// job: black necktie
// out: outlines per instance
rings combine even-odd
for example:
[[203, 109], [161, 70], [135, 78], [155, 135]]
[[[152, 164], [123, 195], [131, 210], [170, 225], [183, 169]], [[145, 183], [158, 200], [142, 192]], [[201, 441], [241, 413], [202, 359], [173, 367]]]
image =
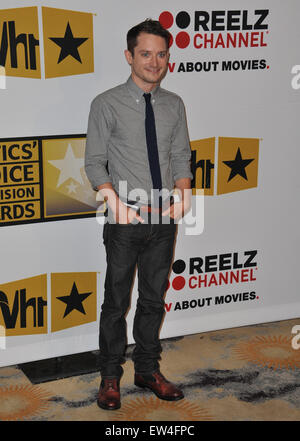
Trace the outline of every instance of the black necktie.
[[156, 129], [155, 124], [154, 114], [151, 102], [151, 93], [146, 94], [145, 92], [144, 96], [146, 103], [145, 121], [146, 137], [148, 156], [151, 174], [153, 186], [153, 189], [161, 190], [162, 188], [161, 172], [160, 169], [158, 152], [157, 143]]

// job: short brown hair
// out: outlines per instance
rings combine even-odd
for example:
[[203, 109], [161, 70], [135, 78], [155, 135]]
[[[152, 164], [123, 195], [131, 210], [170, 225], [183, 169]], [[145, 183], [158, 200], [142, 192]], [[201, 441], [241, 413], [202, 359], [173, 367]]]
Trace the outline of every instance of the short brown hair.
[[127, 48], [131, 53], [133, 57], [134, 53], [134, 49], [137, 44], [137, 38], [140, 33], [146, 33], [155, 35], [160, 36], [165, 39], [167, 50], [169, 47], [171, 35], [160, 23], [161, 22], [150, 19], [146, 19], [146, 20], [140, 23], [129, 30], [127, 34]]

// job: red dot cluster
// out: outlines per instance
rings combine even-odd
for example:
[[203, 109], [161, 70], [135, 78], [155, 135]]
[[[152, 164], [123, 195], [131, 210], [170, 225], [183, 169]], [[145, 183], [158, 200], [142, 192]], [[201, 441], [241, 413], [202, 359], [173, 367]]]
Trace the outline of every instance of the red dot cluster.
[[[175, 42], [178, 48], [183, 49], [187, 47], [190, 43], [190, 37], [188, 33], [184, 31], [180, 31], [176, 36], [175, 38]], [[159, 17], [159, 21], [164, 28], [167, 29], [171, 28], [174, 22], [174, 18], [172, 14], [168, 11], [165, 11], [161, 13]], [[171, 38], [169, 46], [171, 47], [173, 43], [174, 39], [172, 34], [171, 33]]]

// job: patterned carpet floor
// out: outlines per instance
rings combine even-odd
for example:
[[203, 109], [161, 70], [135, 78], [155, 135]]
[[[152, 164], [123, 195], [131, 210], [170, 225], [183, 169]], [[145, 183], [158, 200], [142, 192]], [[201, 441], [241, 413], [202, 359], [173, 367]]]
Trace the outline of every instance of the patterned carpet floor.
[[122, 407], [116, 411], [100, 410], [95, 402], [99, 386], [99, 373], [95, 372], [36, 384], [32, 384], [28, 378], [18, 366], [13, 366], [0, 368], [0, 420], [55, 421], [300, 421], [300, 349], [294, 349], [291, 340], [293, 336], [291, 332], [294, 325], [300, 325], [300, 318], [282, 321], [208, 332], [162, 340], [163, 351], [161, 363], [161, 370], [167, 378], [181, 386], [186, 398], [177, 402], [170, 402], [159, 400], [149, 391], [137, 388], [133, 383], [133, 365], [131, 359], [132, 345], [128, 347], [127, 358], [121, 383]]

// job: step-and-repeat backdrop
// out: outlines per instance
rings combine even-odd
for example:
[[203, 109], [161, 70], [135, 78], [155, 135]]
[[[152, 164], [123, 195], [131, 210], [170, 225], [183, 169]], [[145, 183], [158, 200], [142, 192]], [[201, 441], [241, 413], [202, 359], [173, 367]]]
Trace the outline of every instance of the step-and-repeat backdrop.
[[[137, 0], [118, 1], [98, 0], [54, 0], [32, 1], [0, 0], [0, 235], [1, 257], [0, 290], [0, 357], [2, 366], [68, 354], [98, 349], [99, 312], [103, 299], [106, 262], [102, 240], [103, 218], [95, 214], [99, 204], [84, 172], [84, 156], [88, 115], [92, 98], [105, 90], [126, 81], [130, 72], [124, 56], [127, 29], [147, 18], [159, 19], [172, 35], [171, 55], [167, 75], [161, 86], [181, 95], [185, 103], [192, 151], [193, 195], [193, 210], [179, 226], [176, 251], [165, 299], [165, 318], [160, 338], [299, 317], [299, 202], [300, 26], [300, 3], [296, 0], [205, 0], [201, 1], [155, 0], [148, 4]], [[133, 343], [132, 324], [137, 296], [137, 286], [135, 281], [128, 320], [128, 342]]]

